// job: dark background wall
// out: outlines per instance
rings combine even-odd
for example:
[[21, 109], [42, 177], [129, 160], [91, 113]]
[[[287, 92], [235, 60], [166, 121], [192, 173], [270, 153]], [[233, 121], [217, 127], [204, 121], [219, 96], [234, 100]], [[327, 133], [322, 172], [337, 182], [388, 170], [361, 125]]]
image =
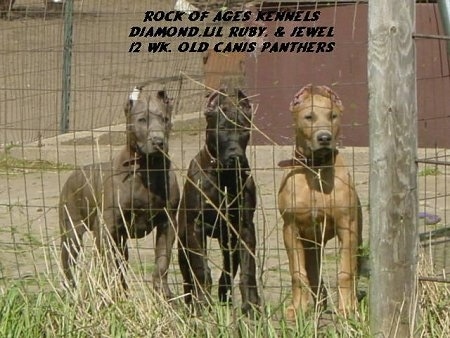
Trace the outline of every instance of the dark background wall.
[[[334, 39], [336, 46], [332, 53], [261, 53], [256, 57], [250, 54], [245, 60], [245, 74], [248, 94], [254, 95], [253, 101], [257, 106], [255, 122], [262, 133], [255, 132], [252, 137], [255, 144], [271, 144], [273, 140], [278, 144], [289, 144], [293, 142], [291, 117], [288, 107], [295, 93], [303, 86], [309, 83], [329, 85], [339, 94], [345, 106], [344, 125], [342, 129], [341, 144], [345, 146], [368, 146], [368, 99], [367, 76], [368, 9], [367, 4], [351, 4], [318, 8], [321, 12], [318, 26], [335, 26], [335, 38], [326, 38], [327, 42]], [[416, 39], [417, 57], [417, 84], [419, 147], [450, 147], [450, 86], [449, 65], [445, 40], [432, 39]], [[416, 32], [424, 34], [444, 34], [437, 5], [433, 4], [416, 4]], [[296, 25], [305, 25], [304, 21], [300, 23], [282, 22], [287, 32]], [[277, 22], [266, 23], [271, 31], [276, 28]]]

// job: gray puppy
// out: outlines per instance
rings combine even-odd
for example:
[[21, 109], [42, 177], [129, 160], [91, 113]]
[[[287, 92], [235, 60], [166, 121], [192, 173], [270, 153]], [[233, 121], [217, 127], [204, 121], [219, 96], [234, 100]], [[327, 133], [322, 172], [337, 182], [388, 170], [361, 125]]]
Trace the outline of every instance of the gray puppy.
[[113, 251], [123, 286], [127, 288], [121, 267], [123, 261], [128, 259], [127, 238], [143, 238], [156, 227], [155, 268], [153, 275], [154, 288], [161, 291], [167, 298], [172, 296], [167, 281], [167, 273], [176, 231], [175, 215], [179, 202], [179, 190], [175, 174], [171, 169], [171, 163], [168, 157], [168, 142], [171, 125], [172, 105], [164, 90], [143, 95], [143, 85], [135, 88], [130, 95], [125, 107], [125, 113], [127, 124], [127, 143], [112, 162], [86, 166], [72, 173], [63, 187], [60, 198], [61, 257], [65, 276], [70, 284], [74, 284], [73, 270], [82, 242], [82, 235], [89, 230], [93, 231], [97, 248], [106, 257]]

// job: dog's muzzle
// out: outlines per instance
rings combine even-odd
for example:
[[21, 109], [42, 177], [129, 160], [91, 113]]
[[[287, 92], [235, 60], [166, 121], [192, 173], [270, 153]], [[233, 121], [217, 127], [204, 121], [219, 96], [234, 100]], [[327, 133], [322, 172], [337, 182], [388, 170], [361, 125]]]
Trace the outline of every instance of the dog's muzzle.
[[229, 155], [224, 162], [224, 167], [228, 169], [232, 169], [236, 170], [249, 168], [248, 167], [248, 162], [245, 156], [239, 155]]
[[155, 137], [151, 139], [152, 146], [160, 150], [164, 150], [165, 146], [165, 143], [163, 138], [159, 137]]
[[160, 153], [167, 153], [168, 151], [168, 146], [166, 141], [161, 137], [152, 137], [154, 138], [150, 138], [145, 142], [147, 143], [137, 143], [137, 146], [138, 150], [141, 155], [150, 155]]
[[327, 131], [319, 131], [315, 133], [314, 138], [316, 146], [315, 148], [330, 147], [332, 146], [333, 136], [331, 132]]

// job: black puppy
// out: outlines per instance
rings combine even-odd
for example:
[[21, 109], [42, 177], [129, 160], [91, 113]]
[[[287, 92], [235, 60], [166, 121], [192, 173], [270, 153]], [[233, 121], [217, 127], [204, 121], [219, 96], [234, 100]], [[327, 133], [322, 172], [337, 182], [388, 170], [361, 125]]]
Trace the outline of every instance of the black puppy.
[[179, 262], [184, 281], [184, 290], [186, 294], [186, 303], [191, 304], [193, 295], [200, 302], [209, 301], [212, 281], [211, 272], [207, 263], [207, 236], [218, 239], [223, 255], [223, 269], [219, 281], [219, 299], [223, 302], [231, 301], [232, 282], [240, 264], [240, 288], [242, 299], [242, 311], [246, 313], [259, 303], [256, 280], [255, 248], [256, 244], [255, 227], [253, 221], [256, 203], [256, 196], [254, 180], [250, 174], [249, 164], [246, 155], [246, 149], [250, 135], [252, 109], [249, 101], [240, 89], [226, 88], [209, 96], [205, 114], [207, 123], [206, 130], [206, 144], [194, 158], [190, 164], [178, 215], [179, 233]]

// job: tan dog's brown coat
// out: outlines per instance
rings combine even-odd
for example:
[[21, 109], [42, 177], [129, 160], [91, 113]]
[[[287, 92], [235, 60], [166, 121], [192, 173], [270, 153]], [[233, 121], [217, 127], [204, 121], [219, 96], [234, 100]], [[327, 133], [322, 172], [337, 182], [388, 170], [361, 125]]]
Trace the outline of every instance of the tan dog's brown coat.
[[292, 280], [292, 304], [286, 308], [287, 319], [294, 319], [298, 311], [306, 311], [312, 294], [315, 301], [326, 302], [326, 292], [320, 277], [320, 269], [322, 250], [328, 240], [337, 235], [340, 243], [338, 281], [339, 311], [344, 314], [354, 311], [356, 304], [356, 287], [358, 247], [360, 243], [362, 223], [360, 203], [351, 177], [345, 166], [342, 156], [338, 154], [336, 147], [343, 107], [337, 95], [329, 87], [308, 85], [297, 93], [290, 107], [294, 119], [296, 140], [296, 157], [292, 160], [280, 162], [280, 166], [292, 167], [283, 177], [278, 196], [278, 206], [284, 223], [283, 232], [285, 245], [289, 261], [289, 267]]

